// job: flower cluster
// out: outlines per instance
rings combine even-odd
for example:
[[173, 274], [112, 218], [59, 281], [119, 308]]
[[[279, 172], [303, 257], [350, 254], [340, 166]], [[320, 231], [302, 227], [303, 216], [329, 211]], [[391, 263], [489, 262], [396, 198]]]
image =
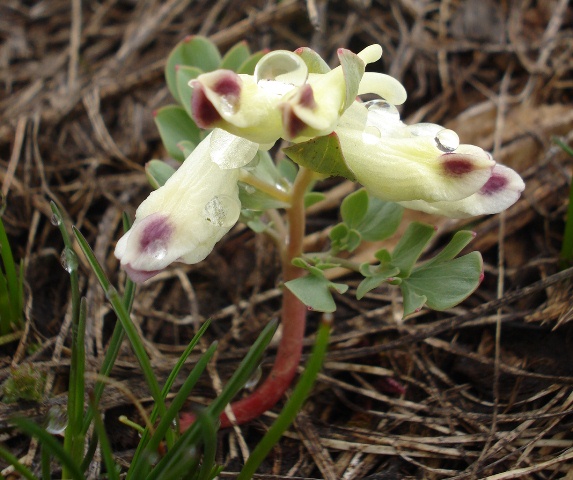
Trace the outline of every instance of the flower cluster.
[[[192, 153], [167, 183], [149, 196], [138, 209], [133, 227], [118, 243], [115, 253], [130, 276], [136, 281], [143, 281], [175, 261], [195, 263], [203, 259], [238, 219], [241, 207], [238, 195], [239, 170], [250, 162], [259, 149], [268, 149], [280, 138], [300, 146], [298, 158], [313, 157], [317, 139], [326, 138], [335, 142], [337, 152], [319, 166], [309, 163], [310, 168], [322, 174], [340, 173], [360, 183], [375, 197], [400, 203], [406, 207], [452, 217], [463, 217], [500, 212], [516, 202], [525, 185], [516, 172], [495, 162], [490, 155], [478, 147], [460, 144], [456, 133], [434, 124], [422, 123], [408, 126], [402, 122], [396, 106], [406, 101], [406, 93], [402, 85], [390, 76], [365, 71], [366, 64], [377, 61], [383, 52], [380, 46], [373, 45], [356, 54], [339, 48], [340, 66], [331, 70], [317, 54], [308, 48], [271, 52], [260, 60], [253, 75], [239, 74], [229, 70], [218, 70], [200, 75], [189, 83], [192, 90], [191, 110], [198, 127], [214, 130]], [[357, 97], [366, 93], [378, 95], [381, 99], [363, 103]]]

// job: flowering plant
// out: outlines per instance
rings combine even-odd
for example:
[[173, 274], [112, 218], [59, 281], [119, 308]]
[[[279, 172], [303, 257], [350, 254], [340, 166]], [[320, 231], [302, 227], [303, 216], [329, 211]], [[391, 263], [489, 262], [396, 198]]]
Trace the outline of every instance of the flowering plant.
[[[275, 364], [269, 378], [249, 396], [231, 405], [238, 423], [250, 420], [275, 404], [292, 380], [300, 359], [307, 308], [330, 313], [336, 308], [332, 292], [346, 293], [348, 285], [329, 280], [324, 271], [343, 265], [364, 277], [355, 293], [358, 299], [385, 282], [401, 288], [405, 316], [425, 306], [442, 311], [461, 302], [477, 288], [483, 276], [481, 255], [477, 252], [456, 257], [473, 238], [472, 232], [459, 231], [439, 254], [418, 266], [417, 261], [436, 231], [431, 226], [412, 222], [393, 251], [380, 249], [370, 263], [355, 264], [346, 257], [364, 241], [380, 241], [392, 235], [398, 227], [404, 207], [457, 218], [497, 213], [516, 202], [525, 184], [516, 172], [499, 164], [479, 147], [461, 144], [453, 131], [431, 123], [403, 124], [396, 106], [407, 100], [403, 86], [390, 76], [365, 71], [365, 66], [381, 58], [382, 48], [373, 44], [357, 54], [339, 48], [340, 66], [331, 70], [317, 53], [308, 48], [251, 55], [242, 43], [221, 59], [215, 47], [202, 37], [190, 37], [179, 44], [168, 58], [166, 73], [168, 86], [179, 105], [166, 107], [158, 112], [155, 119], [169, 155], [183, 162], [177, 170], [158, 160], [151, 161], [146, 171], [155, 190], [138, 208], [133, 226], [118, 242], [115, 253], [129, 276], [136, 282], [143, 282], [174, 262], [195, 263], [203, 260], [238, 220], [274, 239], [281, 254], [284, 286], [282, 315], [283, 333]], [[322, 197], [312, 190], [318, 180], [336, 174], [363, 185], [341, 203], [341, 222], [330, 230], [330, 249], [322, 252], [304, 252], [305, 208]], [[293, 163], [274, 163], [268, 151], [279, 140], [291, 142], [283, 150]], [[363, 103], [358, 96], [373, 93], [381, 98]], [[182, 427], [193, 421], [193, 416], [182, 416]], [[225, 415], [221, 424], [230, 424]]]

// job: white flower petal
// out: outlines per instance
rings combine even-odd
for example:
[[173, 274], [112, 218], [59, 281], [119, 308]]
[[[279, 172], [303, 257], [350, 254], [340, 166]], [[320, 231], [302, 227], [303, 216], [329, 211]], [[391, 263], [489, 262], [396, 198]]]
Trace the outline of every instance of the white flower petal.
[[420, 200], [405, 202], [400, 202], [404, 207], [453, 218], [465, 218], [474, 216], [499, 213], [514, 204], [519, 198], [525, 187], [523, 180], [515, 171], [501, 164], [496, 164], [490, 178], [479, 191], [468, 197], [457, 201], [428, 203]]
[[210, 150], [211, 160], [221, 168], [226, 169], [240, 168], [248, 164], [255, 156], [259, 148], [259, 144], [229, 133], [224, 130], [215, 128], [211, 135], [211, 146]]
[[135, 282], [162, 270], [174, 261], [183, 261], [187, 263], [195, 263], [204, 259], [238, 219], [240, 213], [239, 190], [237, 184], [239, 173], [237, 169], [222, 169], [211, 161], [211, 134], [203, 140], [181, 166], [162, 187], [150, 194], [137, 210], [135, 220], [131, 229], [119, 240], [114, 253], [128, 273], [132, 274]]

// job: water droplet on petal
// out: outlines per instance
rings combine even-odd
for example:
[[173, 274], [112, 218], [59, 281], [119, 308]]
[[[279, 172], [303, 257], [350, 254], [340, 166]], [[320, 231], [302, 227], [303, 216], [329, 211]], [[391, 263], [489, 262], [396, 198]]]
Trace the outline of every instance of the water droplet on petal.
[[447, 153], [452, 152], [458, 148], [459, 144], [459, 138], [456, 132], [452, 130], [447, 129], [443, 129], [436, 134], [435, 139], [436, 144], [439, 150]]
[[61, 219], [59, 215], [55, 213], [53, 213], [50, 219], [51, 223], [55, 226], [59, 226], [61, 223]]
[[212, 198], [205, 206], [202, 213], [204, 218], [215, 226], [228, 228], [235, 224], [239, 216], [241, 206], [239, 201], [231, 196], [221, 195]]
[[62, 266], [68, 273], [72, 273], [73, 271], [77, 270], [78, 264], [78, 260], [77, 256], [74, 251], [66, 247], [62, 252], [60, 258]]
[[254, 194], [256, 192], [256, 188], [254, 186], [246, 184], [244, 187], [245, 192], [250, 195]]
[[220, 105], [220, 109], [222, 114], [231, 115], [235, 114], [239, 107], [239, 103], [235, 99], [231, 100], [228, 96], [222, 95], [224, 96], [219, 97]]
[[260, 87], [265, 89], [278, 95], [282, 95], [294, 87], [298, 87], [306, 83], [308, 76], [308, 68], [300, 56], [288, 51], [278, 50], [267, 54], [257, 63], [254, 74], [255, 80]]
[[249, 379], [245, 382], [244, 388], [247, 390], [251, 390], [255, 388], [259, 382], [262, 376], [262, 369], [261, 365], [258, 365], [257, 367], [251, 375]]
[[365, 144], [370, 144], [372, 145], [377, 144], [381, 137], [381, 133], [379, 129], [377, 127], [373, 126], [367, 126], [364, 131], [363, 134], [362, 139]]
[[162, 260], [167, 254], [167, 245], [165, 241], [161, 239], [155, 239], [148, 244], [145, 249], [146, 253], [150, 256], [157, 260]]
[[383, 99], [378, 99], [364, 103], [368, 110], [367, 123], [366, 124], [377, 128], [380, 136], [391, 136], [393, 131], [398, 127], [403, 126], [398, 109], [392, 104]]
[[420, 136], [435, 137], [440, 131], [445, 129], [441, 126], [436, 124], [430, 123], [417, 123], [419, 124], [414, 124], [407, 127], [408, 131], [414, 136]]
[[378, 99], [370, 101], [364, 103], [364, 106], [368, 109], [369, 115], [379, 115], [396, 120], [400, 120], [400, 114], [396, 106], [382, 99]]
[[59, 405], [55, 405], [50, 408], [47, 414], [46, 423], [46, 431], [51, 434], [58, 435], [63, 433], [67, 427], [68, 419], [66, 410]]

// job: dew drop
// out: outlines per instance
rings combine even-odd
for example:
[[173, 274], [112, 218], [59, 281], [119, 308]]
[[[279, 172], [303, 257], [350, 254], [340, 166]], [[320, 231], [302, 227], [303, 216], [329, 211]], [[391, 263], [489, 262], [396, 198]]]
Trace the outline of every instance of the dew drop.
[[251, 195], [255, 193], [256, 192], [256, 188], [255, 187], [251, 185], [245, 184], [244, 189], [247, 194]]
[[430, 123], [417, 123], [407, 127], [408, 131], [414, 136], [431, 137], [436, 137], [439, 132], [445, 129], [441, 126], [436, 124]]
[[306, 83], [308, 76], [308, 68], [300, 56], [288, 51], [282, 50], [278, 50], [267, 54], [257, 63], [254, 74], [255, 80], [260, 87], [277, 94], [282, 95], [294, 87], [298, 87]]
[[167, 247], [166, 242], [162, 239], [155, 239], [146, 246], [145, 250], [148, 255], [157, 260], [162, 260], [167, 254]]
[[214, 225], [220, 227], [231, 227], [237, 220], [240, 213], [240, 203], [235, 198], [224, 195], [220, 195], [212, 198], [205, 206], [202, 213], [203, 217]]
[[370, 101], [364, 103], [364, 106], [368, 109], [369, 115], [376, 115], [385, 117], [389, 119], [398, 120], [400, 119], [400, 114], [396, 106], [382, 99], [378, 99]]
[[372, 145], [377, 144], [381, 137], [381, 133], [379, 129], [377, 127], [373, 126], [367, 126], [364, 131], [362, 136], [363, 140], [364, 143]]
[[244, 388], [247, 390], [252, 390], [256, 387], [260, 380], [262, 376], [262, 369], [261, 365], [258, 365], [256, 369], [253, 372], [250, 377], [245, 383]]
[[114, 286], [112, 285], [110, 285], [107, 289], [105, 293], [106, 297], [106, 299], [111, 301], [112, 299], [118, 295], [118, 293]]
[[55, 226], [59, 226], [61, 224], [61, 220], [60, 216], [56, 213], [53, 213], [50, 219], [51, 223]]
[[240, 103], [236, 101], [232, 101], [230, 97], [224, 95], [219, 97], [221, 113], [228, 115], [234, 115], [237, 111]]
[[78, 266], [78, 260], [77, 256], [74, 251], [67, 247], [62, 251], [60, 258], [62, 266], [69, 274], [77, 270]]
[[460, 142], [457, 133], [452, 130], [447, 129], [443, 129], [436, 134], [435, 139], [436, 144], [439, 150], [446, 153], [452, 152], [458, 148]]
[[[403, 126], [398, 109], [392, 104], [384, 100], [379, 99], [366, 102], [364, 105], [368, 108], [367, 125], [377, 128], [379, 133], [378, 137], [383, 136], [391, 136], [396, 128]], [[365, 138], [366, 143], [368, 143]]]
[[68, 422], [67, 411], [60, 406], [56, 405], [50, 408], [47, 414], [46, 423], [46, 431], [51, 434], [58, 435], [62, 434], [65, 430]]

